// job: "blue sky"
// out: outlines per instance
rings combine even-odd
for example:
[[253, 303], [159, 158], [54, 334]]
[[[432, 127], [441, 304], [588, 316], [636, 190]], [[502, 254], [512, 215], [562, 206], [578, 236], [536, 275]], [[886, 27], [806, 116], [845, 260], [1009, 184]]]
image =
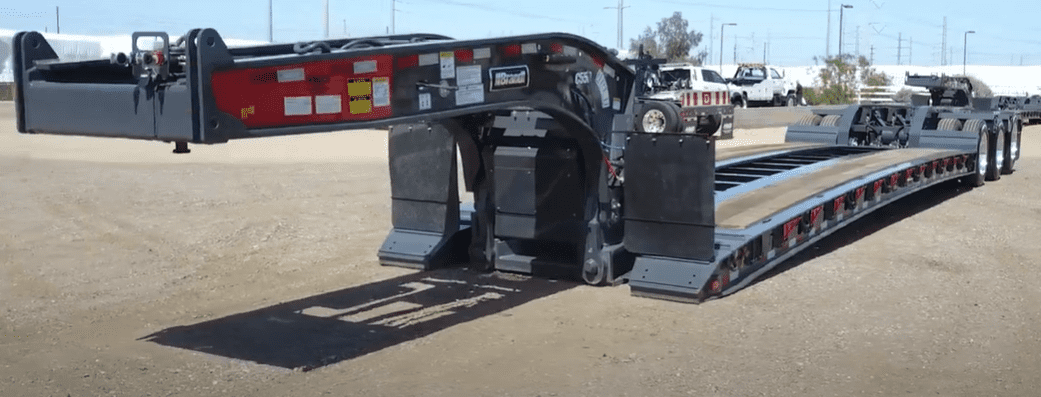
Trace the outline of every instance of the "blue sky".
[[[944, 15], [947, 19], [947, 43], [950, 63], [961, 64], [965, 30], [976, 30], [968, 36], [969, 64], [1012, 65], [1041, 65], [1041, 25], [1035, 21], [1041, 13], [1039, 3], [1023, 1], [1000, 1], [990, 2], [958, 1], [832, 0], [830, 53], [838, 53], [839, 4], [853, 5], [843, 13], [844, 50], [870, 56], [873, 47], [875, 64], [896, 64], [899, 49], [901, 64], [939, 65]], [[755, 0], [734, 1], [626, 0], [623, 25], [625, 45], [645, 28], [679, 10], [692, 27], [705, 35], [699, 48], [712, 51], [709, 64], [719, 63], [720, 23], [735, 22], [737, 26], [726, 26], [723, 56], [725, 64], [734, 61], [735, 51], [739, 62], [763, 61], [766, 46], [768, 62], [784, 66], [813, 65], [813, 57], [825, 55], [829, 1], [792, 2]], [[60, 8], [61, 33], [96, 35], [127, 34], [136, 30], [162, 30], [177, 36], [194, 27], [214, 27], [226, 38], [268, 40], [268, 0], [264, 0], [92, 1], [12, 2], [0, 6], [0, 29], [55, 31], [55, 5]], [[584, 35], [609, 48], [617, 45], [617, 0], [578, 1], [546, 0], [509, 1], [491, 0], [396, 0], [395, 29], [396, 33], [437, 33], [461, 39], [557, 31]], [[391, 25], [391, 0], [330, 0], [329, 22], [331, 36], [347, 35], [354, 37], [384, 34]], [[323, 0], [274, 0], [274, 41], [289, 42], [323, 38], [322, 15]]]

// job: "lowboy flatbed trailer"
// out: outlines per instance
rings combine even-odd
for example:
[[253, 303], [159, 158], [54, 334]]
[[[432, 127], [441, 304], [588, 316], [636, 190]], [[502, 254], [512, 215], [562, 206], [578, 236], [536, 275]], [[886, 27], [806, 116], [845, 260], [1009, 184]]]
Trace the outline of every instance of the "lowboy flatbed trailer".
[[[686, 101], [654, 103], [681, 123], [657, 133], [638, 132], [634, 126], [635, 109], [646, 108], [649, 100], [636, 94], [640, 66], [631, 68], [591, 41], [563, 33], [458, 41], [435, 35], [404, 35], [228, 49], [214, 30], [199, 28], [172, 44], [163, 32], [134, 34], [158, 38], [159, 47], [92, 62], [61, 62], [38, 32], [16, 34], [14, 48], [18, 130], [25, 133], [106, 136], [175, 142], [176, 152], [188, 152], [187, 144], [213, 144], [235, 139], [390, 126], [388, 144], [393, 228], [378, 253], [381, 264], [429, 270], [466, 256], [472, 267], [533, 274], [565, 270], [592, 284], [629, 283], [633, 294], [695, 303], [735, 292], [792, 255], [860, 217], [916, 191], [956, 178], [976, 187], [1014, 169], [1021, 123], [1012, 111], [977, 110], [964, 100], [965, 91], [951, 81], [932, 81], [936, 105], [855, 106], [841, 110], [819, 110], [788, 130], [786, 143], [715, 150], [715, 140], [721, 133], [698, 128], [699, 114], [732, 115], [732, 107], [707, 107], [697, 92], [685, 93]], [[462, 162], [462, 182], [475, 198], [473, 205], [459, 205], [457, 162]]]

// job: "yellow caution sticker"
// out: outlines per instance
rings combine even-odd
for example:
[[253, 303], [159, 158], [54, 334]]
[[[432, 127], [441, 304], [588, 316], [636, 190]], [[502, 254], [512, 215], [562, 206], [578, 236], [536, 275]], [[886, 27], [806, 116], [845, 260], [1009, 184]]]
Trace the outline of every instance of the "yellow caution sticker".
[[364, 114], [371, 113], [372, 109], [372, 95], [363, 95], [361, 96], [351, 96], [350, 103], [349, 107], [351, 114]]
[[368, 95], [372, 95], [372, 85], [371, 80], [367, 79], [349, 79], [348, 82], [348, 95], [352, 97], [357, 96]]

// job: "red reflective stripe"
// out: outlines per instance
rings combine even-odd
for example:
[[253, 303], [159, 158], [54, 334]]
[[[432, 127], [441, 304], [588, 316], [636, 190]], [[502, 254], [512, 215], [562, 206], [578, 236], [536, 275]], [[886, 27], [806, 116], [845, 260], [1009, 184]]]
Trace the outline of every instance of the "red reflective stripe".
[[594, 63], [598, 68], [602, 68], [604, 65], [604, 60], [599, 56], [595, 54], [590, 54], [591, 58]]
[[711, 94], [710, 92], [706, 92], [702, 93], [702, 103], [706, 105], [710, 104], [712, 99]]
[[503, 56], [507, 58], [516, 57], [521, 55], [521, 46], [518, 44], [514, 44], [512, 45], [508, 45], [500, 47], [500, 51]]
[[866, 191], [865, 187], [856, 188], [855, 199], [859, 201], [860, 200], [864, 197]]
[[561, 44], [557, 43], [552, 43], [550, 47], [551, 51], [554, 53], [563, 53], [563, 47]]
[[786, 222], [783, 226], [783, 240], [788, 241], [791, 237], [793, 233], [797, 232], [797, 231], [800, 220], [800, 218], [796, 218]]
[[890, 178], [890, 184], [889, 184], [891, 188], [895, 188], [898, 184], [899, 180], [899, 175], [898, 173], [894, 173]]
[[455, 56], [455, 62], [464, 63], [468, 63], [473, 61], [473, 51], [468, 49], [461, 49], [459, 50], [455, 50], [454, 54]]
[[844, 206], [845, 196], [840, 196], [834, 200], [833, 205], [833, 212], [838, 213], [842, 212], [844, 210]]
[[822, 213], [823, 213], [823, 206], [820, 206], [813, 208], [810, 213], [810, 221], [811, 225], [815, 225], [820, 221]]
[[396, 69], [406, 69], [418, 66], [418, 55], [410, 55], [408, 56], [400, 57], [396, 59]]

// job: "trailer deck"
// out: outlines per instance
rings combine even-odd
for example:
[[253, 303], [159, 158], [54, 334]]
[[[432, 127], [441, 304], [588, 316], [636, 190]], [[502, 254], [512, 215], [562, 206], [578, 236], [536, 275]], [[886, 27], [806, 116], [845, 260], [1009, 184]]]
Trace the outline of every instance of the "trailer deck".
[[[18, 130], [25, 133], [108, 136], [176, 142], [175, 153], [186, 153], [188, 143], [214, 144], [236, 139], [389, 126], [388, 145], [393, 227], [378, 252], [381, 264], [428, 270], [467, 256], [473, 266], [538, 275], [543, 266], [563, 267], [593, 285], [628, 281], [633, 294], [695, 303], [733, 293], [799, 251], [862, 216], [921, 189], [958, 177], [973, 187], [1013, 171], [1022, 123], [1009, 111], [973, 106], [964, 81], [952, 78], [908, 77], [910, 82], [931, 87], [932, 101], [946, 106], [852, 106], [846, 109], [821, 110], [788, 129], [786, 143], [715, 150], [719, 132], [706, 131], [683, 115], [705, 110], [723, 117], [731, 110], [643, 98], [636, 94], [647, 64], [633, 70], [594, 42], [562, 33], [461, 41], [430, 35], [384, 37], [228, 50], [215, 30], [193, 30], [172, 46], [163, 33], [163, 48], [114, 58], [98, 77], [99, 62], [61, 62], [38, 32], [19, 33], [15, 39]], [[650, 133], [635, 128], [634, 115], [648, 106], [685, 122]], [[472, 209], [459, 207], [459, 184], [475, 194]]]

